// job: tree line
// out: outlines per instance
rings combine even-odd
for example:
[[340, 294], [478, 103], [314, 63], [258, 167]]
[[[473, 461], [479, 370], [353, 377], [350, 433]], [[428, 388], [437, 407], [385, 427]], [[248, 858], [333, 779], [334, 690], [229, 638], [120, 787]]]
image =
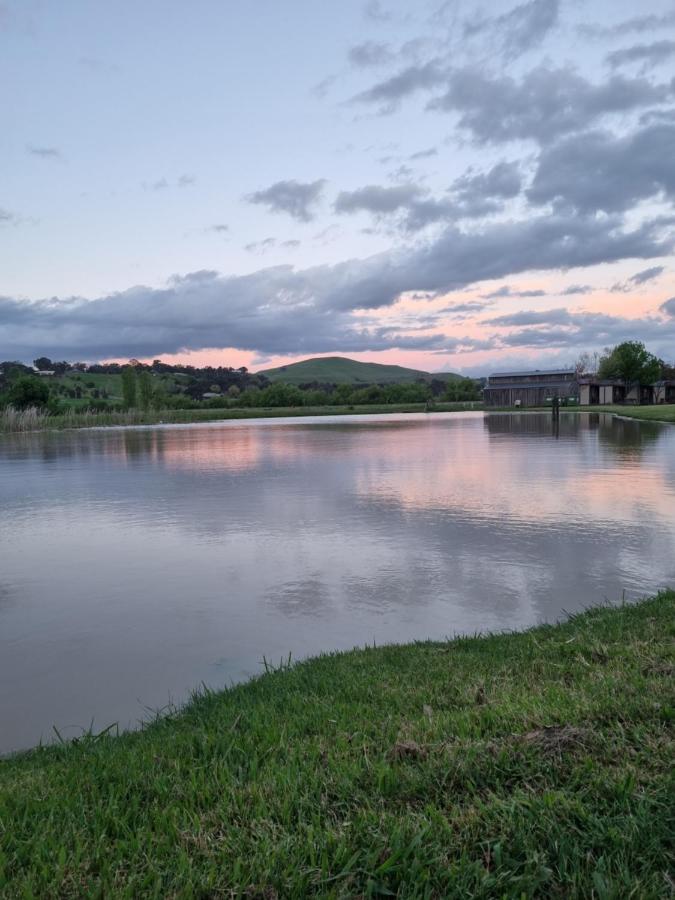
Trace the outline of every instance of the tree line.
[[[17, 362], [0, 363], [0, 405], [22, 409], [32, 406], [43, 408], [54, 414], [62, 413], [75, 402], [86, 402], [88, 408], [100, 411], [119, 409], [143, 409], [260, 408], [375, 405], [467, 401], [481, 400], [480, 384], [471, 378], [437, 379], [407, 383], [358, 385], [309, 383], [297, 386], [279, 382], [271, 382], [265, 376], [249, 373], [246, 368], [173, 366], [155, 360], [150, 366], [134, 362], [128, 365], [110, 364], [91, 365], [58, 363], [42, 356], [34, 361], [34, 368], [42, 372], [74, 376], [68, 379], [36, 375], [34, 369]], [[86, 376], [118, 375], [118, 396], [110, 396], [110, 388], [100, 388]]]

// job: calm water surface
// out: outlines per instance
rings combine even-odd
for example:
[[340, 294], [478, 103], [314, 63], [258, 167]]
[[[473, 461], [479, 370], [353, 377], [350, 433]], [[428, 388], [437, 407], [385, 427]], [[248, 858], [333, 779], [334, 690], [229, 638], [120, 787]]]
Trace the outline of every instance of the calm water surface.
[[521, 628], [596, 603], [636, 597], [675, 582], [675, 427], [619, 420], [596, 414], [563, 415], [557, 439], [546, 414], [472, 414], [269, 420], [0, 437], [0, 753], [52, 738], [52, 725], [69, 737], [86, 727], [131, 726], [168, 702], [180, 703], [200, 681], [216, 687], [260, 672], [262, 658], [300, 657], [325, 650], [491, 629]]

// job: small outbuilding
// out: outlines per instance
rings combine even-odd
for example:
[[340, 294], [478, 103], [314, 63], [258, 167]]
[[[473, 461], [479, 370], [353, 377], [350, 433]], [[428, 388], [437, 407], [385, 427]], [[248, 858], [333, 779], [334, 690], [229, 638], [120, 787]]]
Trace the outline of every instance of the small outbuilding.
[[[641, 385], [636, 382], [628, 387], [625, 383], [617, 379], [600, 379], [589, 376], [579, 379], [579, 399], [581, 405], [594, 405], [633, 404], [648, 405], [658, 402], [675, 402], [675, 400], [670, 401], [657, 399], [658, 385], [662, 384], [666, 385], [669, 382], [659, 382], [653, 385]], [[665, 398], [667, 392], [664, 387], [662, 393]]]
[[675, 380], [660, 380], [653, 385], [654, 395], [653, 402], [657, 404], [670, 403], [675, 403]]

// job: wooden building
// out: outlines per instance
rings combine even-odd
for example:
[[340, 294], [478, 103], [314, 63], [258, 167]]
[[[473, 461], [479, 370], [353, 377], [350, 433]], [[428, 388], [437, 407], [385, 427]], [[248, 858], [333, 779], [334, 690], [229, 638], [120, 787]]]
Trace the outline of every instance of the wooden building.
[[675, 380], [662, 380], [657, 382], [653, 385], [654, 391], [654, 403], [660, 404], [663, 403], [675, 403]]
[[652, 385], [642, 385], [635, 383], [627, 387], [622, 381], [615, 379], [600, 379], [590, 376], [579, 379], [579, 397], [581, 405], [610, 405], [614, 404], [643, 405], [648, 405], [656, 403], [670, 403], [675, 402], [675, 381], [659, 381]]
[[598, 379], [589, 377], [579, 379], [579, 396], [581, 405], [608, 405], [622, 403], [626, 401], [626, 388], [624, 384], [618, 380], [604, 379]]
[[575, 369], [554, 369], [552, 370], [534, 370], [517, 372], [495, 373], [490, 375], [486, 386], [483, 391], [484, 404], [488, 407], [529, 407], [544, 406], [556, 396], [564, 401], [579, 397]]

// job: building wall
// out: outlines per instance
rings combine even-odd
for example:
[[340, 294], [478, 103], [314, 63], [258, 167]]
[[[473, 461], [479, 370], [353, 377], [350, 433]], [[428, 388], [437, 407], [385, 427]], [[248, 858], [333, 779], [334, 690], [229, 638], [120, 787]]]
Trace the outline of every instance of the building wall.
[[658, 404], [663, 403], [675, 403], [675, 382], [659, 382], [654, 387], [654, 402]]
[[556, 395], [565, 398], [573, 395], [566, 384], [563, 389], [556, 385], [535, 387], [520, 386], [502, 387], [494, 387], [488, 384], [483, 393], [483, 398], [485, 406], [500, 407], [509, 407], [519, 405], [525, 407], [544, 406], [551, 397]]

